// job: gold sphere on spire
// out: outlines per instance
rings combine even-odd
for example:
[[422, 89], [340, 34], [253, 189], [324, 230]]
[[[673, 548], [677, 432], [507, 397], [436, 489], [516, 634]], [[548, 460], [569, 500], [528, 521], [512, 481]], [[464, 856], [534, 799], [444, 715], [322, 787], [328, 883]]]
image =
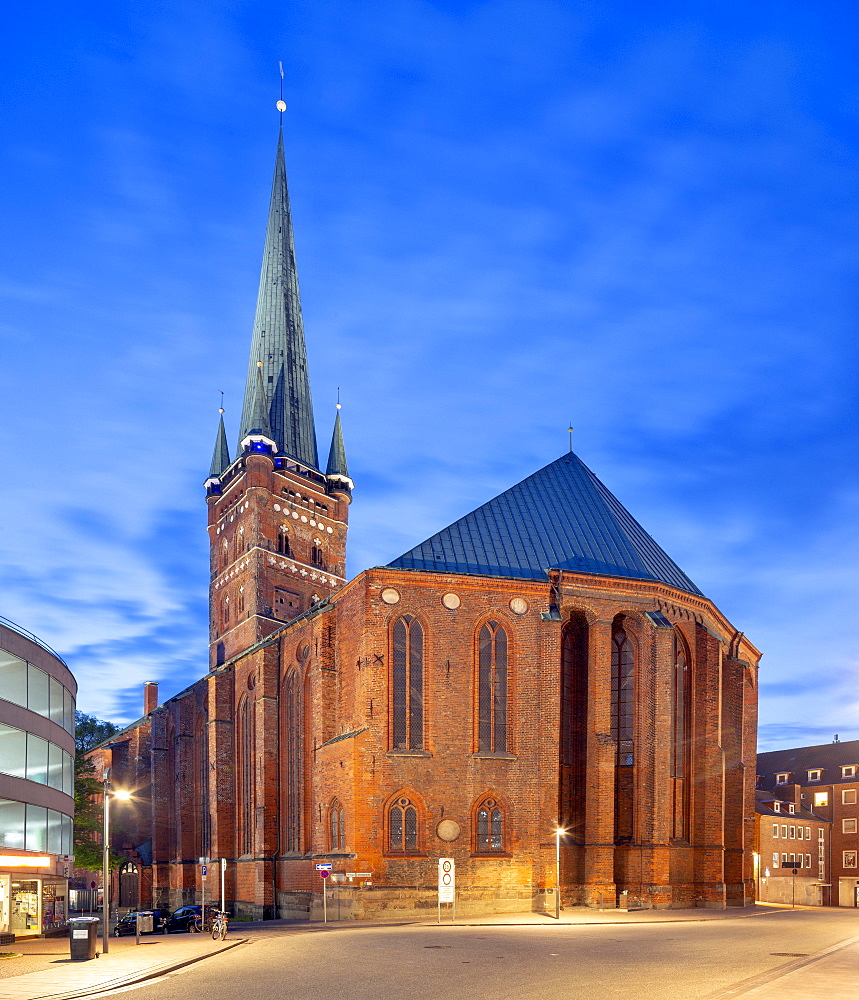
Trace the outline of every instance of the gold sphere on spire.
[[276, 106], [278, 111], [282, 113], [286, 111], [287, 107], [286, 103], [281, 99], [276, 102]]

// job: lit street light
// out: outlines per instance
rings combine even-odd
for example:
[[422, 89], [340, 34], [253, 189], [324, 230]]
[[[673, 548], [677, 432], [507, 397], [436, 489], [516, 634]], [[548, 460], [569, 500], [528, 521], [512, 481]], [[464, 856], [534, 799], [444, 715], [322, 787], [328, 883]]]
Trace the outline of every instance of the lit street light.
[[109, 954], [109, 890], [110, 886], [109, 863], [110, 795], [121, 801], [129, 801], [132, 794], [126, 790], [117, 789], [111, 792], [109, 784], [109, 769], [105, 769], [103, 776], [103, 899], [102, 928], [103, 954]]
[[566, 833], [565, 829], [558, 827], [555, 832], [556, 838], [556, 909], [555, 917], [560, 920], [560, 889], [561, 885], [560, 880], [560, 844], [561, 836]]

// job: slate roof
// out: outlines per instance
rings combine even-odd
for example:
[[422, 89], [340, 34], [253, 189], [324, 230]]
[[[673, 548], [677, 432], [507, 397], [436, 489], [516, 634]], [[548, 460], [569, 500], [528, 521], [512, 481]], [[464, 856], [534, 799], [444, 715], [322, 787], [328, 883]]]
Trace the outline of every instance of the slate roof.
[[554, 568], [599, 575], [658, 581], [699, 596], [700, 590], [575, 454], [571, 451], [391, 562], [393, 568], [545, 580], [547, 570]]
[[279, 451], [313, 468], [319, 467], [294, 245], [294, 241], [284, 156], [282, 131], [278, 143], [244, 401], [239, 437], [240, 443], [253, 428], [255, 399], [257, 379], [257, 362], [262, 361], [261, 374], [265, 392], [270, 429]]
[[[855, 740], [814, 746], [774, 751], [758, 754], [756, 769], [761, 778], [760, 784], [762, 788], [776, 789], [776, 774], [788, 772], [790, 782], [803, 785], [813, 784], [856, 783], [859, 777], [842, 778], [841, 766], [854, 765], [859, 776], [859, 740]], [[820, 768], [822, 772], [820, 781], [808, 783], [807, 771]]]

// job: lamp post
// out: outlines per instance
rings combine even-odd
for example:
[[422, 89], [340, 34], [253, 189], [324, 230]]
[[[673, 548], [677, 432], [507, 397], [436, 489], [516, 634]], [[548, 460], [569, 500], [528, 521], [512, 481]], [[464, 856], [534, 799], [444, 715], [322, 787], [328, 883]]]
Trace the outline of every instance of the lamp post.
[[[109, 854], [110, 810], [110, 798], [109, 769], [105, 769], [103, 776], [103, 884], [102, 931], [103, 954], [109, 954], [109, 903], [110, 887]], [[122, 801], [127, 801], [132, 797], [127, 790], [114, 790], [112, 793], [114, 797]]]
[[565, 832], [564, 828], [557, 827], [555, 832], [556, 846], [556, 899], [555, 916], [558, 921], [560, 918], [560, 843], [561, 837]]

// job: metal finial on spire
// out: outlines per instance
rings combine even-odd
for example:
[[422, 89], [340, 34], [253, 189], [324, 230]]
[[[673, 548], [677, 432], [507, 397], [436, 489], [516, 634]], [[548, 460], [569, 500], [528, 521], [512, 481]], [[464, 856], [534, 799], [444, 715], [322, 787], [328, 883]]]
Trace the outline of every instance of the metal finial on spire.
[[283, 84], [284, 74], [282, 61], [279, 61], [280, 85], [280, 97], [276, 104], [276, 106], [281, 115], [287, 110], [287, 106], [283, 99]]
[[573, 437], [573, 433], [574, 429], [572, 425], [568, 426], [569, 440], [569, 452], [572, 453], [573, 449], [572, 445]]
[[219, 390], [221, 398], [220, 406], [219, 408], [219, 412], [222, 416], [225, 411], [224, 406], [224, 390]]
[[340, 388], [338, 385], [337, 390], [337, 400], [335, 406], [336, 409], [339, 410], [341, 409], [340, 396]]

